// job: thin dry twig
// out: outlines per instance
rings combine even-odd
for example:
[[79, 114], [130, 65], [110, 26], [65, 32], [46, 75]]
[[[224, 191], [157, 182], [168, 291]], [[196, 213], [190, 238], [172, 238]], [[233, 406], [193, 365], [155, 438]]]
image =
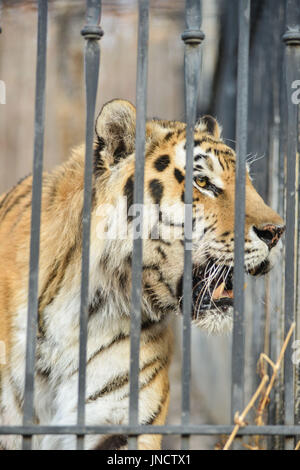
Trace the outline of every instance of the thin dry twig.
[[270, 364], [273, 369], [273, 373], [271, 379], [259, 405], [257, 412], [256, 425], [260, 426], [264, 424], [262, 417], [267, 404], [269, 401], [269, 396], [274, 385], [275, 380], [277, 376], [278, 372], [288, 344], [297, 323], [293, 322], [286, 337], [276, 363], [274, 364], [265, 354], [261, 354], [260, 361], [264, 359]]
[[[294, 321], [291, 326], [282, 347], [276, 363], [275, 363], [264, 353], [262, 353], [259, 360], [259, 364], [263, 364], [264, 360], [273, 368], [273, 373], [270, 381], [264, 393], [262, 393], [269, 378], [265, 371], [263, 369], [263, 375], [259, 386], [241, 415], [237, 412], [234, 420], [235, 426], [224, 447], [223, 450], [228, 450], [236, 436], [240, 428], [246, 426], [247, 424], [244, 420], [251, 408], [253, 408], [256, 401], [260, 394], [262, 397], [257, 410], [257, 417], [255, 421], [258, 427], [264, 424], [263, 419], [263, 414], [269, 402], [269, 397], [276, 378], [288, 344], [296, 325]], [[248, 448], [255, 449], [259, 449], [259, 438], [258, 438], [255, 446], [247, 446]], [[299, 440], [295, 450], [300, 450], [300, 442]]]
[[246, 424], [244, 420], [246, 416], [250, 410], [253, 406], [256, 400], [260, 394], [266, 383], [269, 379], [268, 375], [264, 375], [259, 386], [241, 415], [237, 412], [235, 415], [234, 421], [236, 425], [235, 426], [224, 447], [223, 450], [228, 450], [232, 443], [237, 433], [240, 428], [246, 426]]

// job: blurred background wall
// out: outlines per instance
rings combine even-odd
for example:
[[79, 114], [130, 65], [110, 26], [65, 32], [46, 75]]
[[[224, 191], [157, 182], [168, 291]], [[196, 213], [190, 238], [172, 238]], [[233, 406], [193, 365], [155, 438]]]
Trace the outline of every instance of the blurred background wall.
[[[0, 79], [6, 83], [6, 104], [0, 106], [0, 193], [6, 191], [23, 176], [31, 172], [33, 151], [33, 138], [37, 11], [33, 1], [4, 0], [1, 15], [2, 33], [0, 37]], [[282, 66], [283, 0], [252, 0], [252, 24], [249, 123], [249, 152], [257, 155], [257, 161], [253, 166], [254, 183], [266, 200], [282, 213], [282, 187], [279, 183], [280, 154], [279, 135], [281, 131], [279, 89]], [[56, 165], [67, 159], [71, 148], [84, 140], [85, 114], [83, 71], [84, 40], [79, 32], [85, 23], [85, 0], [49, 0], [49, 9], [45, 151], [45, 169], [50, 170]], [[203, 59], [198, 107], [199, 114], [210, 113], [220, 120], [226, 142], [234, 148], [235, 142], [236, 55], [237, 49], [237, 0], [203, 0], [203, 30], [206, 36], [203, 46]], [[180, 35], [185, 30], [184, 12], [185, 0], [151, 0], [148, 94], [148, 116], [184, 120], [183, 43]], [[97, 109], [110, 99], [120, 97], [135, 102], [137, 31], [137, 0], [103, 0], [101, 25], [105, 33], [100, 42], [101, 59]], [[230, 375], [231, 337], [209, 337], [204, 333], [193, 329], [192, 423], [214, 423], [225, 424], [230, 422]], [[260, 352], [273, 346], [275, 352], [280, 338], [280, 270], [276, 270], [263, 281], [250, 281], [246, 293], [247, 352], [246, 391], [249, 396], [257, 382], [256, 363]], [[171, 401], [169, 423], [180, 423], [181, 380], [180, 333], [181, 319], [174, 319], [177, 345], [171, 371]], [[216, 438], [192, 437], [192, 448], [213, 448]], [[172, 436], [164, 439], [164, 448], [179, 448], [179, 440]], [[273, 335], [268, 341], [270, 330]]]
[[[0, 193], [7, 190], [19, 178], [32, 170], [34, 103], [37, 17], [34, 2], [9, 0], [4, 2], [2, 13], [3, 30], [0, 43], [0, 62], [1, 78], [6, 84], [6, 106], [1, 108], [0, 119], [0, 146], [1, 156]], [[67, 158], [71, 147], [83, 141], [85, 124], [84, 105], [83, 60], [84, 41], [80, 33], [85, 21], [85, 0], [56, 0], [50, 2], [47, 68], [47, 92], [45, 146], [45, 168], [50, 169]], [[172, 119], [184, 119], [183, 84], [183, 43], [180, 36], [184, 28], [184, 0], [153, 0], [151, 6], [148, 93], [148, 115]], [[118, 97], [135, 101], [137, 33], [137, 13], [136, 0], [103, 0], [102, 23], [105, 34], [101, 41], [101, 61], [97, 108], [99, 110], [106, 101]], [[209, 48], [209, 54], [205, 54], [205, 102], [209, 99], [210, 88], [209, 83], [213, 70], [216, 54], [214, 25], [216, 21], [216, 0], [205, 1], [204, 20], [208, 26], [206, 33], [207, 37], [205, 47]]]

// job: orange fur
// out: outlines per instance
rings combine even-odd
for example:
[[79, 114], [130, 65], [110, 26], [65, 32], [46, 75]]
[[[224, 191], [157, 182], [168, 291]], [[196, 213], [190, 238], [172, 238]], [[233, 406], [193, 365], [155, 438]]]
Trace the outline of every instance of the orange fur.
[[[131, 272], [132, 240], [129, 236], [124, 242], [118, 240], [108, 243], [98, 238], [97, 229], [99, 222], [107, 222], [101, 204], [117, 204], [119, 197], [125, 194], [133, 198], [132, 180], [134, 175], [135, 110], [133, 106], [118, 99], [105, 106], [97, 121], [95, 147], [95, 173], [93, 179], [93, 203], [91, 229], [91, 265], [96, 273], [90, 280], [90, 289], [95, 295], [90, 304], [91, 311], [97, 303], [97, 285], [93, 284], [96, 275], [101, 279], [101, 291], [105, 294], [103, 302], [108, 304], [108, 299], [119, 299], [126, 311], [118, 312], [119, 320], [113, 319], [108, 322], [112, 331], [108, 337], [100, 329], [98, 334], [104, 334], [104, 354], [114, 354], [116, 365], [127, 353], [129, 362], [129, 325], [131, 290]], [[69, 292], [77, 286], [76, 296], [80, 288], [82, 220], [84, 168], [84, 145], [74, 150], [69, 160], [52, 172], [43, 174], [38, 295], [39, 299], [39, 338], [45, 339], [54, 314], [59, 311], [62, 317], [74, 312], [68, 310], [72, 300], [68, 299]], [[150, 326], [142, 332], [141, 349], [141, 378], [146, 384], [140, 393], [145, 419], [156, 424], [164, 424], [169, 401], [168, 369], [171, 355], [171, 338], [169, 327], [163, 323], [158, 327], [155, 323], [168, 317], [169, 313], [178, 309], [176, 287], [183, 272], [183, 251], [182, 240], [161, 241], [146, 239], [144, 243], [143, 296], [142, 322], [144, 326], [151, 319]], [[8, 193], [0, 197], [0, 256], [1, 260], [0, 283], [0, 340], [6, 344], [7, 364], [1, 367], [9, 374], [14, 372], [14, 359], [18, 345], [15, 330], [20, 307], [27, 304], [28, 286], [32, 179], [30, 175]], [[184, 163], [180, 163], [179, 148], [183, 149], [186, 137], [185, 124], [175, 121], [152, 121], [147, 122], [145, 174], [145, 205], [154, 204], [157, 199], [168, 207], [175, 203], [183, 205], [184, 179]], [[212, 118], [206, 118], [195, 125], [195, 140], [201, 141], [201, 152], [211, 155], [219, 166], [222, 191], [218, 197], [209, 197], [194, 186], [193, 193], [195, 218], [199, 207], [204, 208], [204, 221], [208, 228], [212, 223], [216, 226], [214, 237], [223, 246], [232, 247], [234, 232], [235, 153], [222, 142], [217, 124]], [[247, 173], [246, 182], [246, 213], [245, 230], [246, 238], [252, 226], [260, 227], [266, 224], [283, 225], [283, 220], [265, 204], [255, 190]], [[161, 447], [161, 435], [139, 436], [139, 448], [144, 449], [155, 449]], [[54, 370], [64, 349], [49, 364], [50, 371]], [[159, 167], [158, 161], [164, 155], [167, 165]], [[126, 375], [120, 382], [118, 390], [128, 383]], [[47, 354], [41, 372], [47, 371]], [[79, 339], [69, 336], [71, 345]]]

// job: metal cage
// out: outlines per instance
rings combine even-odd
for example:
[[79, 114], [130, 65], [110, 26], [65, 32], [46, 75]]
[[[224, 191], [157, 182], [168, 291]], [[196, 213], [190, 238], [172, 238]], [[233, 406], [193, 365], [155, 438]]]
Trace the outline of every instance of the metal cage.
[[[86, 15], [86, 24], [81, 33], [85, 40], [86, 135], [85, 180], [83, 226], [79, 362], [78, 407], [77, 424], [72, 426], [42, 426], [33, 424], [34, 377], [37, 321], [40, 220], [42, 180], [44, 131], [48, 0], [38, 0], [38, 22], [34, 146], [29, 290], [24, 412], [23, 426], [0, 426], [0, 433], [23, 435], [23, 449], [31, 449], [33, 434], [73, 434], [77, 436], [77, 448], [83, 450], [85, 434], [125, 434], [129, 436], [129, 449], [135, 449], [137, 445], [137, 435], [143, 434], [182, 435], [182, 449], [189, 449], [189, 436], [193, 434], [210, 435], [230, 434], [234, 425], [190, 425], [191, 326], [192, 260], [191, 250], [186, 249], [189, 239], [185, 234], [184, 276], [182, 394], [181, 424], [158, 426], [139, 425], [138, 408], [139, 349], [141, 313], [142, 238], [134, 239], [132, 262], [132, 296], [129, 423], [125, 425], [109, 425], [89, 426], [85, 425], [85, 379], [87, 327], [90, 220], [92, 193], [92, 166], [94, 119], [100, 57], [99, 41], [103, 33], [100, 26], [101, 0], [87, 0]], [[280, 140], [282, 157], [278, 164], [281, 193], [285, 198], [286, 240], [285, 245], [284, 302], [281, 314], [284, 336], [288, 331], [295, 320], [299, 334], [299, 294], [296, 287], [299, 282], [297, 259], [297, 251], [299, 240], [298, 213], [298, 140], [299, 126], [298, 115], [299, 107], [291, 98], [295, 80], [300, 79], [300, 8], [297, 0], [286, 0], [285, 5], [286, 31], [282, 38], [285, 44], [285, 56], [280, 93], [282, 97]], [[254, 73], [249, 64], [249, 51], [251, 36], [251, 0], [240, 0], [236, 2], [238, 22], [236, 26], [238, 50], [237, 68], [236, 143], [237, 160], [236, 173], [235, 236], [234, 290], [235, 294], [232, 363], [232, 417], [244, 407], [245, 332], [244, 321], [244, 235], [245, 205], [245, 175], [249, 121], [248, 100], [249, 81], [254, 80]], [[182, 35], [185, 54], [184, 65], [187, 136], [185, 203], [192, 204], [193, 132], [196, 116], [201, 64], [201, 44], [205, 37], [201, 29], [201, 0], [186, 0], [185, 9], [186, 28]], [[139, 0], [136, 100], [137, 108], [135, 181], [134, 188], [134, 202], [143, 205], [145, 131], [147, 107], [147, 79], [149, 16], [149, 0]], [[282, 421], [275, 419], [276, 411], [268, 424], [260, 427], [249, 425], [239, 430], [238, 436], [251, 435], [278, 436], [285, 437], [285, 448], [293, 448], [294, 442], [300, 434], [299, 408], [300, 398], [299, 366], [294, 366], [291, 360], [292, 350], [290, 341], [286, 354], [284, 365], [284, 378], [280, 404], [284, 415]], [[191, 214], [186, 210], [185, 227], [191, 222]]]

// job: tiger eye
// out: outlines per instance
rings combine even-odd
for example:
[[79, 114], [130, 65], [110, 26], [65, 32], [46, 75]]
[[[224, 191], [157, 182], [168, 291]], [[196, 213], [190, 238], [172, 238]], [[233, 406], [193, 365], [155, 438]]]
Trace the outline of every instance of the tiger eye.
[[196, 178], [196, 182], [199, 187], [205, 188], [207, 186], [207, 182], [206, 179], [198, 178]]

